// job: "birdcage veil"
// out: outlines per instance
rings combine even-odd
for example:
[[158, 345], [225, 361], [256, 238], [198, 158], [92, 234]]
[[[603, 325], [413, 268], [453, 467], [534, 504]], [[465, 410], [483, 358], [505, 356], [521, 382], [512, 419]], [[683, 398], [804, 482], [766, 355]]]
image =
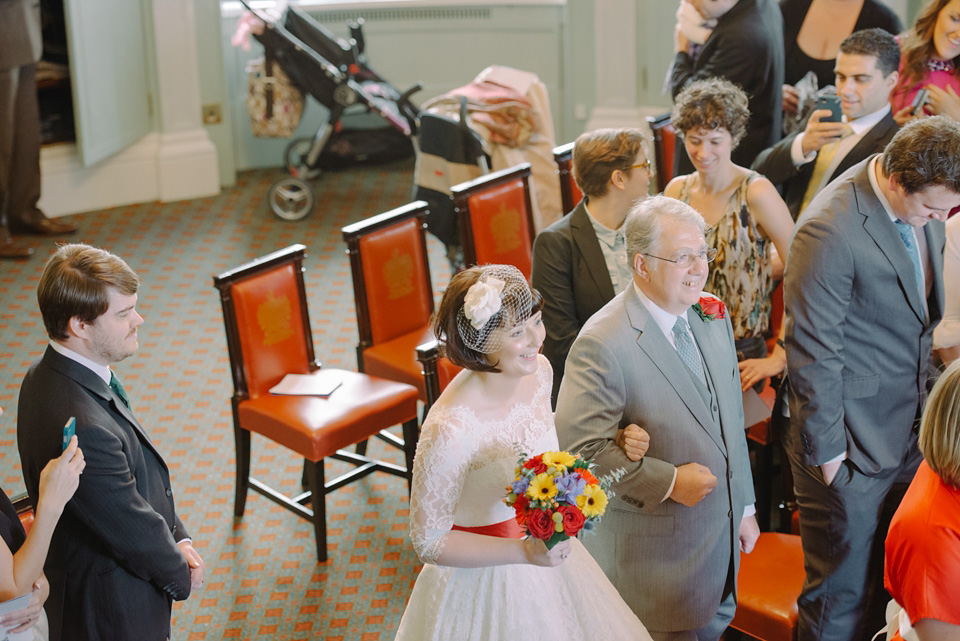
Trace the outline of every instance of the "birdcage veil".
[[464, 345], [480, 353], [489, 354], [499, 351], [503, 346], [507, 333], [497, 330], [501, 328], [511, 328], [528, 320], [533, 304], [530, 287], [523, 275], [516, 267], [508, 265], [485, 266], [479, 278], [468, 290], [457, 316], [458, 333]]

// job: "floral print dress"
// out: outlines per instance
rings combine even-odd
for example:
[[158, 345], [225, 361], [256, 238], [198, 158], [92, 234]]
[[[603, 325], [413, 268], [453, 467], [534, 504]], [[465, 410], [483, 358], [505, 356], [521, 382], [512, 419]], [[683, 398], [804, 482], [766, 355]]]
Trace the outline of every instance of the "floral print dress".
[[[749, 172], [734, 191], [719, 222], [705, 231], [707, 246], [717, 249], [716, 259], [711, 265], [704, 289], [721, 299], [729, 307], [735, 340], [762, 336], [769, 329], [772, 309], [772, 294], [774, 287], [771, 262], [771, 241], [762, 234], [748, 209], [747, 200], [748, 185], [760, 174]], [[688, 204], [695, 174], [685, 176], [678, 199]]]

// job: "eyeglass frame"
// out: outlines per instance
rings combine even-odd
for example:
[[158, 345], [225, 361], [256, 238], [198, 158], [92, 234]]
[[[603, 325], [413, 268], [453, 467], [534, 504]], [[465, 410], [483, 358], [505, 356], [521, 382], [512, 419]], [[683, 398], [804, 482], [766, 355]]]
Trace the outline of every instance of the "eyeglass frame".
[[685, 253], [676, 259], [671, 259], [662, 257], [647, 253], [641, 253], [642, 255], [655, 258], [678, 265], [681, 268], [689, 268], [694, 265], [693, 260], [698, 259], [702, 260], [709, 264], [716, 258], [718, 251], [716, 248], [708, 247], [695, 254], [689, 253]]
[[655, 169], [653, 164], [648, 160], [644, 162], [632, 165], [628, 167], [622, 169], [619, 171], [628, 171], [637, 168], [641, 168], [646, 170], [651, 176], [656, 174]]

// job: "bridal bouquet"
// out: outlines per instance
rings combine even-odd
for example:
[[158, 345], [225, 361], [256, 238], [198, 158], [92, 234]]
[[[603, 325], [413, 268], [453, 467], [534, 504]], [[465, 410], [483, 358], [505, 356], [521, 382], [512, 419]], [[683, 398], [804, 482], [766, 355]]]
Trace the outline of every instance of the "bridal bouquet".
[[517, 521], [529, 535], [544, 540], [548, 549], [584, 530], [589, 531], [599, 522], [613, 493], [609, 488], [621, 476], [622, 470], [598, 479], [590, 470], [597, 465], [565, 451], [549, 451], [528, 459], [525, 454], [520, 453], [514, 481], [508, 485], [504, 502], [515, 509]]

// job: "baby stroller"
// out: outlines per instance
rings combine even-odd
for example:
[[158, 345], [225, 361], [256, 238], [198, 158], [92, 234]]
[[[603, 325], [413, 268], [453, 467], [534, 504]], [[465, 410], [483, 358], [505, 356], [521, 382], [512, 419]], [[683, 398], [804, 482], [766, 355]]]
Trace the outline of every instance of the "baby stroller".
[[346, 109], [356, 105], [381, 116], [400, 137], [400, 143], [409, 151], [418, 127], [418, 110], [408, 98], [421, 89], [420, 83], [401, 93], [366, 64], [361, 20], [349, 25], [351, 36], [349, 41], [340, 40], [303, 11], [292, 5], [287, 5], [278, 20], [252, 8], [246, 0], [241, 0], [244, 6], [265, 24], [263, 32], [252, 36], [264, 46], [267, 65], [277, 63], [301, 91], [312, 96], [330, 111], [327, 123], [311, 138], [294, 139], [287, 148], [284, 156], [285, 166], [292, 176], [276, 181], [269, 190], [270, 209], [279, 217], [288, 220], [301, 220], [313, 210], [314, 198], [307, 181], [321, 175], [321, 157], [330, 145], [336, 132], [340, 130], [342, 117]]

